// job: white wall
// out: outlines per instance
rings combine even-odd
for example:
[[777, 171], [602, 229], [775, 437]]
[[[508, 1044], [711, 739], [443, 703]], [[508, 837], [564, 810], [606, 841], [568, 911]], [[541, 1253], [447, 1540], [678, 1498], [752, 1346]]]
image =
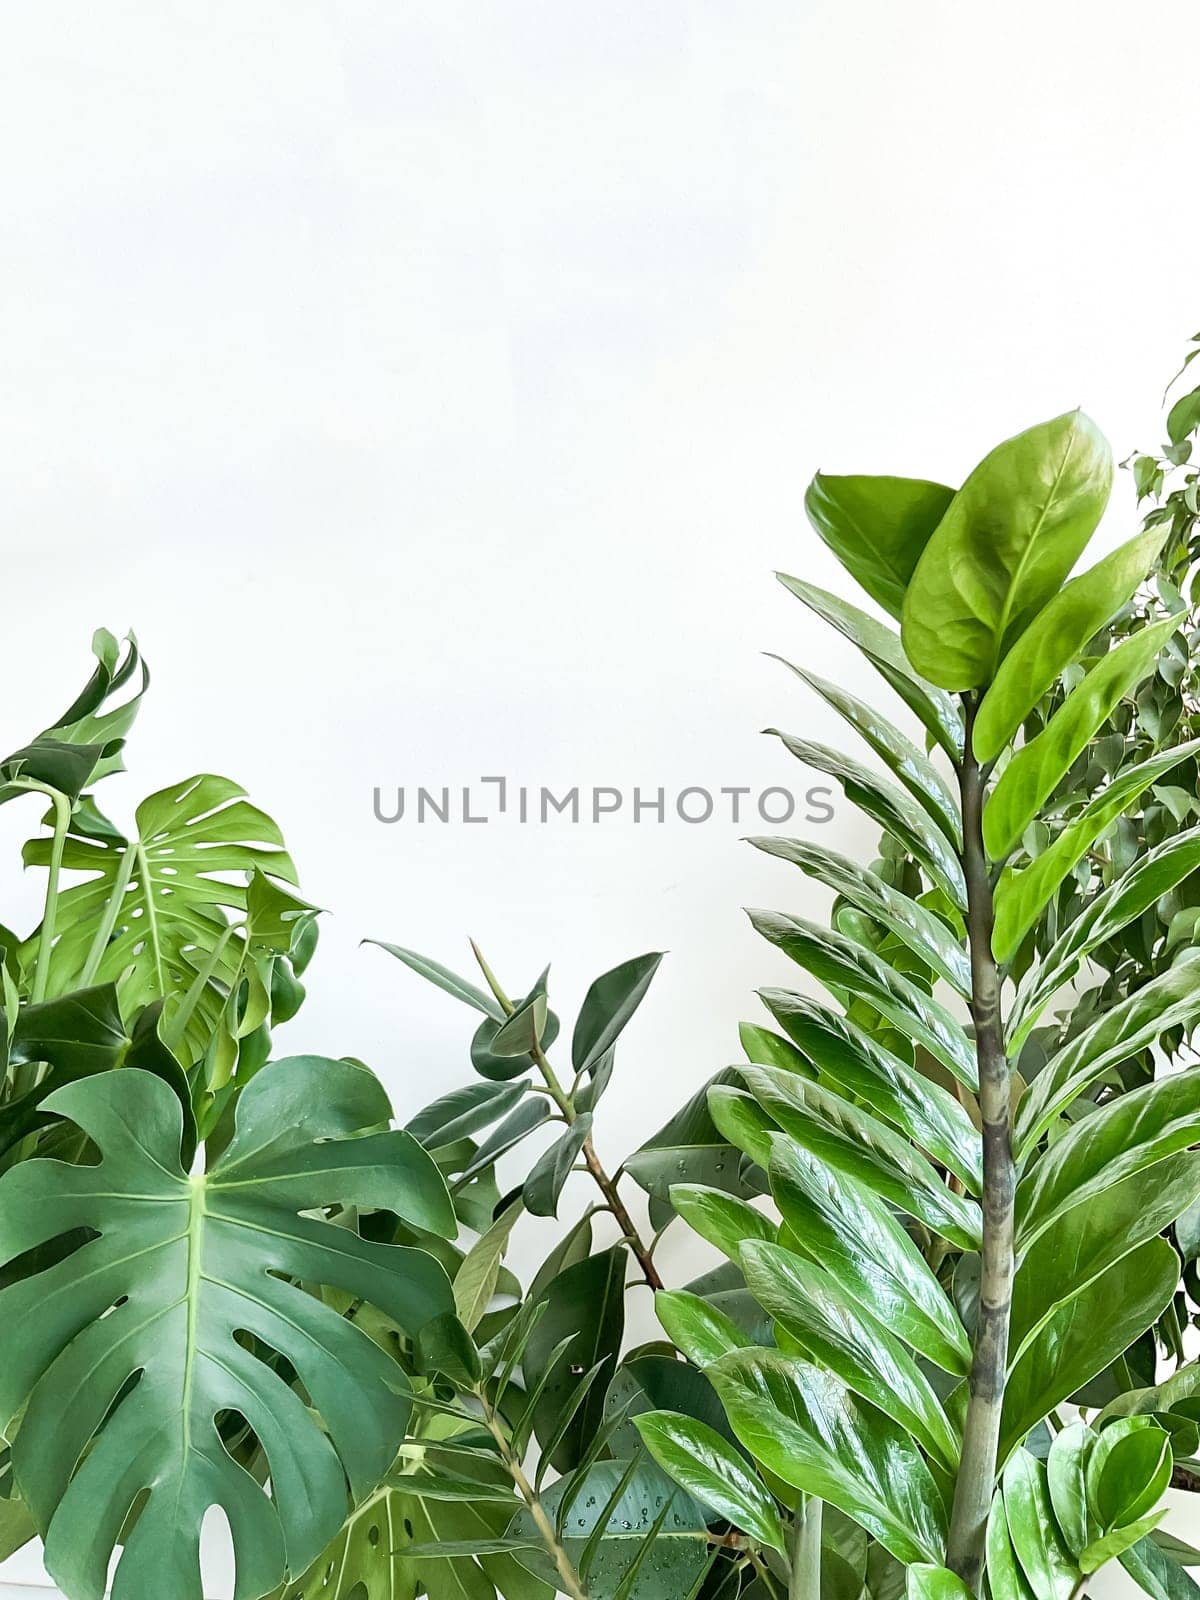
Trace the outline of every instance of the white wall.
[[[958, 477], [1006, 433], [1082, 401], [1124, 453], [1157, 437], [1158, 394], [1200, 317], [1192, 172], [1196, 27], [1191, 4], [1011, 0], [1004, 8], [928, 0], [534, 3], [111, 0], [101, 7], [48, 1], [7, 8], [0, 60], [0, 502], [4, 509], [3, 737], [15, 744], [74, 693], [94, 625], [137, 628], [156, 677], [113, 808], [199, 768], [235, 775], [285, 826], [311, 896], [331, 911], [296, 1047], [366, 1056], [386, 1077], [401, 1116], [465, 1076], [466, 1014], [357, 941], [366, 934], [412, 943], [461, 964], [470, 930], [516, 988], [552, 958], [559, 1000], [570, 1012], [595, 972], [647, 947], [672, 953], [627, 1047], [599, 1138], [605, 1153], [623, 1154], [731, 1053], [754, 987], [785, 972], [747, 930], [741, 904], [805, 905], [812, 890], [741, 845], [734, 825], [382, 826], [371, 817], [371, 786], [463, 784], [491, 772], [532, 784], [763, 785], [808, 780], [757, 730], [772, 723], [832, 735], [832, 725], [760, 650], [781, 648], [857, 684], [861, 667], [771, 581], [776, 566], [841, 581], [802, 521], [801, 491], [816, 466]], [[0, 813], [9, 921], [35, 912], [12, 849], [34, 817]], [[822, 837], [856, 849], [871, 837], [843, 808]], [[1105, 538], [1134, 526], [1125, 476]], [[9, 1565], [14, 1579], [38, 1573], [29, 1551]]]

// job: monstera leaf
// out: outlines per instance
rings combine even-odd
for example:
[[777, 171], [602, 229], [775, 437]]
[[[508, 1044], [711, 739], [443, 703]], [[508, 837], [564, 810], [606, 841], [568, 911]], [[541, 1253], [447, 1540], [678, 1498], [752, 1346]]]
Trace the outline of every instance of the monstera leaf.
[[[167, 1002], [167, 1025], [202, 971], [205, 993], [191, 1008], [186, 1041], [195, 1056], [204, 1049], [229, 991], [241, 974], [245, 940], [232, 935], [229, 913], [241, 919], [248, 910], [247, 879], [257, 871], [283, 883], [294, 884], [297, 876], [276, 823], [245, 799], [243, 789], [223, 777], [198, 775], [148, 797], [136, 810], [136, 836], [128, 840], [92, 807], [76, 813], [63, 855], [63, 869], [86, 875], [59, 895], [56, 939], [50, 963], [51, 992], [61, 993], [85, 983], [116, 981], [125, 1015], [159, 998]], [[48, 865], [53, 841], [38, 838], [24, 846], [26, 865]]]
[[[99, 1150], [98, 1163], [77, 1166], [41, 1159], [25, 1161], [0, 1178], [0, 1262], [11, 1263], [40, 1246], [82, 1230], [91, 1237], [65, 1259], [0, 1291], [6, 1355], [0, 1371], [0, 1427], [24, 1410], [12, 1453], [17, 1486], [44, 1536], [47, 1569], [72, 1600], [101, 1600], [113, 1546], [125, 1540], [112, 1591], [115, 1600], [161, 1593], [175, 1600], [200, 1600], [199, 1533], [206, 1509], [219, 1505], [228, 1519], [237, 1559], [236, 1600], [254, 1600], [308, 1567], [343, 1522], [348, 1497], [368, 1494], [393, 1460], [411, 1412], [404, 1373], [382, 1349], [299, 1283], [333, 1287], [370, 1302], [410, 1333], [454, 1305], [442, 1266], [422, 1250], [374, 1244], [311, 1213], [335, 1202], [390, 1210], [422, 1229], [448, 1237], [456, 1228], [449, 1198], [434, 1163], [407, 1133], [378, 1130], [390, 1116], [385, 1094], [368, 1071], [343, 1061], [297, 1056], [265, 1067], [240, 1095], [233, 1138], [208, 1173], [186, 1173], [179, 1162], [184, 1112], [167, 1083], [138, 1069], [125, 1069], [66, 1086], [45, 1102], [46, 1111], [75, 1122]], [[218, 1425], [232, 1416], [241, 1419], [263, 1447], [270, 1494], [228, 1454]], [[266, 1358], [281, 1357], [303, 1385], [303, 1398]]]

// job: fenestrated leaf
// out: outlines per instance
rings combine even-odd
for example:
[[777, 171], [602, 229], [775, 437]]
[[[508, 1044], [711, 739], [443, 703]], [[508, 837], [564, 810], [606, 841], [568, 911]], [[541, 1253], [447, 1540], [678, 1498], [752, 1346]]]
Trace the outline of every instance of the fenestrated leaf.
[[834, 1505], [852, 1517], [902, 1561], [938, 1561], [946, 1545], [945, 1507], [918, 1447], [896, 1423], [850, 1392], [837, 1378], [806, 1361], [769, 1351], [740, 1351], [723, 1357], [707, 1369], [737, 1436], [763, 1466], [788, 1484]]
[[1005, 1391], [1001, 1435], [1001, 1459], [1026, 1436], [1027, 1432], [1127, 1349], [1162, 1313], [1171, 1302], [1178, 1282], [1178, 1257], [1167, 1242], [1156, 1237], [1135, 1248], [1071, 1295], [1065, 1295], [1032, 1331], [1015, 1354]]
[[118, 1066], [130, 1047], [113, 984], [106, 984], [21, 1007], [16, 1016], [8, 1056], [10, 1066], [45, 1063], [48, 1069], [31, 1088], [0, 1105], [0, 1155], [46, 1121], [39, 1108], [51, 1093], [66, 1084]]
[[1028, 1152], [1054, 1121], [1092, 1083], [1156, 1041], [1168, 1030], [1189, 1025], [1200, 1013], [1200, 951], [1158, 975], [1096, 1018], [1094, 1022], [1060, 1049], [1039, 1073], [1022, 1099], [1016, 1119], [1015, 1142], [1018, 1159]]
[[1128, 871], [1095, 896], [1069, 925], [1036, 967], [1032, 967], [1019, 986], [1008, 1018], [1009, 1052], [1018, 1052], [1044, 1008], [1056, 991], [1071, 980], [1090, 951], [1113, 937], [1200, 866], [1200, 827], [1170, 837], [1150, 852], [1138, 856]]
[[661, 952], [651, 952], [623, 963], [595, 980], [588, 990], [578, 1016], [572, 1040], [572, 1063], [576, 1073], [591, 1071], [613, 1046], [643, 998], [663, 958]]
[[1038, 1162], [1018, 1186], [1016, 1204], [1018, 1248], [1027, 1248], [1066, 1211], [1103, 1190], [1200, 1140], [1200, 1068], [1195, 1068], [1126, 1093], [1074, 1125]]
[[846, 1386], [902, 1425], [931, 1454], [952, 1470], [957, 1464], [960, 1445], [935, 1393], [901, 1342], [855, 1300], [841, 1284], [837, 1274], [776, 1244], [748, 1239], [739, 1256], [748, 1287], [763, 1308], [795, 1339], [805, 1356], [836, 1375]]
[[779, 581], [811, 610], [859, 648], [870, 663], [952, 759], [956, 761], [962, 757], [964, 742], [963, 720], [957, 704], [951, 697], [920, 677], [907, 658], [898, 635], [855, 606], [816, 586], [779, 572]]
[[1167, 639], [1179, 626], [1173, 617], [1144, 628], [1116, 645], [1074, 686], [1044, 728], [1017, 751], [1005, 767], [988, 800], [983, 813], [983, 840], [991, 860], [1002, 860], [1016, 847], [1029, 824], [1034, 821], [1096, 731], [1108, 720], [1118, 703], [1147, 676]]
[[993, 952], [998, 962], [1009, 962], [1059, 886], [1099, 835], [1137, 800], [1142, 793], [1180, 763], [1200, 752], [1200, 740], [1192, 740], [1121, 771], [1078, 815], [1072, 819], [1031, 864], [1019, 872], [1006, 867], [997, 886]]
[[1009, 1536], [1021, 1567], [1037, 1600], [1071, 1600], [1080, 1579], [1080, 1573], [1055, 1518], [1046, 1479], [1046, 1466], [1022, 1449], [1008, 1463], [1003, 1476], [1003, 1496]]
[[[6, 1261], [75, 1228], [98, 1235], [55, 1265], [0, 1291], [0, 1313], [11, 1330], [0, 1380], [0, 1418], [26, 1407], [14, 1450], [16, 1478], [46, 1537], [46, 1568], [68, 1593], [99, 1600], [113, 1546], [140, 1491], [151, 1491], [118, 1564], [113, 1596], [125, 1600], [158, 1589], [200, 1600], [198, 1541], [203, 1513], [214, 1503], [226, 1510], [238, 1559], [238, 1595], [265, 1594], [289, 1572], [302, 1572], [337, 1530], [345, 1513], [345, 1477], [358, 1497], [369, 1492], [396, 1454], [410, 1409], [399, 1368], [367, 1335], [289, 1279], [325, 1285], [366, 1299], [411, 1334], [453, 1305], [449, 1281], [433, 1258], [419, 1250], [374, 1244], [302, 1212], [337, 1202], [389, 1208], [426, 1231], [449, 1237], [456, 1227], [445, 1187], [433, 1163], [409, 1136], [398, 1131], [350, 1136], [388, 1120], [387, 1099], [371, 1074], [344, 1061], [298, 1056], [263, 1069], [241, 1093], [233, 1139], [207, 1173], [187, 1176], [178, 1162], [183, 1125], [179, 1101], [164, 1082], [132, 1068], [59, 1089], [47, 1108], [76, 1122], [100, 1149], [99, 1165], [71, 1167], [35, 1158], [0, 1177], [0, 1256]], [[227, 1455], [215, 1421], [226, 1410], [241, 1414], [256, 1434], [270, 1465], [271, 1497]], [[287, 1359], [299, 1374], [324, 1430], [287, 1383], [234, 1336], [245, 1331]]]
[[1100, 521], [1112, 483], [1112, 458], [1108, 444], [1090, 419], [1077, 410], [1024, 431], [993, 449], [969, 475], [926, 545], [905, 595], [902, 628], [903, 649], [917, 671], [946, 690], [966, 690], [989, 685], [1008, 650], [1062, 585]]
[[1015, 1352], [1030, 1332], [1060, 1302], [1105, 1271], [1130, 1250], [1166, 1231], [1200, 1192], [1200, 1151], [1185, 1150], [1156, 1163], [1150, 1183], [1139, 1172], [1098, 1192], [1062, 1213], [1023, 1255], [1014, 1278], [1010, 1349]]
[[780, 657], [776, 657], [846, 720], [890, 770], [956, 849], [961, 848], [962, 832], [958, 805], [951, 790], [933, 763], [918, 750], [911, 741], [872, 707], [825, 679]]
[[1156, 526], [1140, 533], [1061, 588], [1048, 602], [1035, 622], [1017, 641], [1002, 662], [980, 706], [973, 728], [973, 748], [980, 763], [992, 762], [1018, 732], [1027, 715], [1106, 622], [1129, 600], [1148, 573], [1165, 540], [1162, 526]]
[[690, 1417], [667, 1411], [656, 1411], [637, 1416], [633, 1422], [647, 1448], [663, 1470], [686, 1491], [720, 1517], [784, 1555], [786, 1549], [783, 1531], [773, 1498], [741, 1457], [716, 1430]]
[[772, 1193], [793, 1241], [816, 1261], [826, 1266], [848, 1293], [875, 1318], [922, 1355], [945, 1370], [961, 1376], [969, 1371], [971, 1355], [969, 1341], [956, 1311], [912, 1239], [889, 1208], [867, 1188], [815, 1158], [784, 1135], [772, 1139], [769, 1165]]
[[472, 983], [435, 961], [407, 948], [379, 940], [365, 940], [366, 944], [373, 944], [389, 953], [419, 975], [452, 996], [499, 1023], [503, 1022], [505, 1013], [496, 1000]]
[[981, 1225], [978, 1207], [945, 1187], [932, 1167], [902, 1137], [864, 1111], [817, 1085], [765, 1068], [747, 1066], [742, 1073], [758, 1104], [800, 1145], [822, 1161], [858, 1181], [961, 1248], [978, 1249]]
[[[158, 999], [165, 1000], [168, 1025], [203, 966], [207, 975], [200, 1004], [191, 1004], [186, 1043], [194, 1058], [202, 1053], [241, 971], [239, 936], [229, 930], [247, 912], [247, 876], [255, 870], [289, 885], [297, 878], [276, 823], [245, 799], [243, 789], [224, 778], [201, 774], [150, 796], [136, 808], [136, 837], [126, 840], [113, 830], [90, 829], [77, 812], [63, 854], [64, 870], [85, 875], [60, 893], [49, 981], [54, 992], [64, 992], [82, 982], [115, 982], [125, 1016]], [[26, 844], [22, 855], [27, 865], [48, 865], [52, 841], [41, 837]], [[27, 946], [26, 959], [32, 959], [36, 933]], [[208, 954], [197, 961], [196, 949]]]
[[977, 1068], [973, 1047], [953, 1015], [882, 958], [837, 931], [779, 913], [751, 910], [748, 914], [754, 928], [833, 992], [845, 990], [865, 998], [903, 1034], [924, 1046], [956, 1078], [974, 1091], [977, 1087]]
[[830, 747], [771, 728], [766, 731], [777, 736], [792, 755], [806, 765], [835, 779], [841, 786], [848, 800], [904, 846], [956, 906], [966, 909], [966, 889], [958, 854], [943, 832], [908, 794], [863, 764]]
[[861, 1101], [955, 1174], [972, 1194], [979, 1194], [982, 1184], [982, 1154], [980, 1136], [959, 1101], [940, 1086], [905, 1064], [848, 1019], [807, 997], [782, 991], [763, 990], [762, 999], [802, 1053], [817, 1066], [821, 1086], [835, 1088], [848, 1098]]
[[749, 838], [748, 842], [764, 852], [792, 863], [885, 927], [963, 996], [968, 997], [971, 991], [969, 961], [963, 947], [939, 917], [913, 899], [884, 882], [882, 878], [835, 851], [805, 841], [769, 836]]
[[812, 526], [859, 585], [894, 617], [899, 618], [906, 588], [922, 551], [953, 498], [953, 489], [932, 481], [886, 476], [845, 476], [816, 473], [805, 494], [805, 508]]

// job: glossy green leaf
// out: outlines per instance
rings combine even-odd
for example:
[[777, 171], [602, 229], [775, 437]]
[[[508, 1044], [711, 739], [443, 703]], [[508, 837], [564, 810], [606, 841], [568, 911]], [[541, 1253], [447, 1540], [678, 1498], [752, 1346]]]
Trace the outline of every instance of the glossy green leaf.
[[965, 910], [966, 891], [958, 852], [924, 810], [908, 794], [861, 763], [828, 746], [770, 728], [765, 731], [777, 736], [792, 755], [810, 768], [834, 778], [841, 786], [848, 800], [904, 846], [956, 906]]
[[909, 1600], [971, 1600], [972, 1592], [958, 1575], [946, 1568], [918, 1562], [908, 1568], [906, 1592]]
[[970, 1368], [970, 1348], [966, 1333], [950, 1301], [914, 1241], [887, 1205], [854, 1179], [816, 1159], [782, 1134], [772, 1140], [769, 1169], [773, 1196], [795, 1245], [827, 1268], [857, 1303], [917, 1352], [947, 1371], [963, 1377]]
[[526, 1178], [522, 1191], [525, 1206], [530, 1215], [548, 1217], [556, 1216], [559, 1197], [585, 1141], [590, 1135], [592, 1124], [591, 1113], [582, 1113], [537, 1160]]
[[736, 1261], [741, 1244], [749, 1239], [771, 1242], [776, 1240], [778, 1231], [772, 1220], [747, 1202], [718, 1190], [696, 1185], [672, 1185], [671, 1199], [677, 1213], [692, 1230], [713, 1245], [729, 1258]]
[[1016, 1204], [1018, 1246], [1024, 1251], [1068, 1209], [1200, 1140], [1200, 1071], [1197, 1067], [1124, 1094], [1074, 1125], [1042, 1158], [1018, 1186]]
[[1068, 583], [1047, 602], [1036, 623], [1025, 631], [1005, 657], [983, 699], [972, 730], [974, 753], [981, 763], [993, 762], [1016, 735], [1028, 714], [1107, 621], [1131, 598], [1151, 567], [1164, 541], [1163, 528], [1154, 526], [1136, 536]]
[[897, 634], [864, 612], [831, 593], [780, 572], [779, 581], [817, 615], [854, 644], [943, 749], [956, 762], [962, 755], [964, 744], [963, 719], [955, 700], [914, 672]]
[[[568, 1400], [579, 1376], [603, 1361], [615, 1369], [624, 1329], [624, 1286], [629, 1263], [624, 1249], [616, 1246], [569, 1267], [547, 1287], [545, 1311], [531, 1332], [523, 1361], [526, 1383], [531, 1390], [545, 1379], [534, 1414], [534, 1430], [543, 1443], [554, 1434], [561, 1409]], [[568, 1472], [579, 1461], [603, 1414], [603, 1382], [593, 1387], [552, 1456], [555, 1469]]]
[[[200, 1600], [199, 1531], [207, 1507], [220, 1504], [230, 1521], [238, 1564], [238, 1594], [259, 1595], [308, 1565], [343, 1521], [347, 1474], [356, 1495], [367, 1493], [392, 1462], [410, 1407], [395, 1362], [352, 1324], [289, 1280], [324, 1284], [370, 1301], [410, 1334], [453, 1305], [449, 1282], [437, 1262], [419, 1250], [373, 1244], [303, 1212], [340, 1202], [393, 1209], [419, 1227], [447, 1237], [456, 1227], [441, 1175], [419, 1146], [403, 1132], [352, 1135], [388, 1120], [387, 1099], [371, 1074], [345, 1062], [298, 1056], [263, 1069], [240, 1095], [234, 1137], [207, 1173], [189, 1177], [178, 1164], [183, 1120], [177, 1097], [161, 1080], [132, 1068], [60, 1089], [47, 1106], [78, 1124], [100, 1149], [100, 1165], [72, 1167], [44, 1160], [24, 1161], [0, 1178], [0, 1258], [8, 1261], [75, 1228], [98, 1234], [63, 1260], [0, 1291], [4, 1324], [24, 1326], [28, 1336], [9, 1346], [0, 1379], [0, 1419], [26, 1407], [13, 1454], [18, 1484], [46, 1536], [47, 1570], [68, 1593], [89, 1600], [102, 1596], [110, 1554], [142, 1489], [151, 1492], [118, 1563], [114, 1600], [161, 1589]], [[228, 1457], [215, 1418], [232, 1408], [253, 1427], [270, 1463], [271, 1497]], [[243, 1329], [286, 1357], [299, 1374], [325, 1430], [278, 1374], [238, 1342]]]
[[747, 1066], [742, 1074], [759, 1105], [800, 1145], [822, 1161], [858, 1181], [963, 1249], [977, 1249], [980, 1238], [980, 1214], [977, 1206], [943, 1185], [934, 1168], [894, 1131], [839, 1096], [820, 1087], [767, 1068]]
[[1171, 1302], [1178, 1282], [1178, 1259], [1170, 1245], [1156, 1237], [1135, 1248], [1070, 1295], [1064, 1296], [1033, 1330], [1014, 1355], [1004, 1397], [1001, 1436], [1001, 1459], [1015, 1447], [1035, 1425], [1116, 1359], [1153, 1324]]
[[1151, 851], [1138, 856], [1129, 870], [1092, 898], [1080, 915], [1074, 918], [1040, 962], [1032, 968], [1019, 986], [1008, 1018], [1009, 1052], [1018, 1052], [1048, 1002], [1059, 989], [1074, 978], [1085, 958], [1099, 945], [1112, 938], [1195, 871], [1200, 870], [1200, 827], [1172, 836]]
[[896, 777], [955, 849], [961, 849], [962, 831], [958, 803], [951, 789], [932, 762], [917, 749], [908, 738], [872, 707], [833, 683], [780, 657], [776, 657], [813, 690], [853, 728]]
[[624, 1171], [656, 1201], [669, 1204], [671, 1187], [679, 1183], [698, 1183], [736, 1193], [748, 1193], [737, 1149], [733, 1148], [727, 1130], [715, 1123], [709, 1104], [710, 1088], [739, 1081], [738, 1069], [729, 1068], [700, 1089], [644, 1145], [624, 1162]]
[[1016, 1122], [1016, 1145], [1018, 1157], [1028, 1151], [1061, 1113], [1092, 1083], [1159, 1039], [1162, 1034], [1177, 1027], [1187, 1028], [1200, 1014], [1200, 951], [1158, 975], [1098, 1017], [1089, 1027], [1069, 1041], [1042, 1069], [1022, 1099]]
[[977, 1068], [973, 1047], [956, 1018], [884, 959], [834, 930], [779, 913], [752, 910], [748, 913], [753, 927], [834, 993], [846, 990], [867, 1000], [903, 1034], [923, 1046], [961, 1082], [974, 1090], [977, 1086]]
[[1012, 1543], [1002, 1493], [997, 1492], [993, 1500], [986, 1531], [986, 1563], [989, 1592], [992, 1600], [1036, 1600], [1032, 1589], [1018, 1562]]
[[668, 1411], [657, 1411], [638, 1416], [633, 1420], [642, 1440], [661, 1468], [694, 1498], [707, 1506], [713, 1513], [775, 1550], [785, 1554], [784, 1534], [773, 1499], [739, 1454], [714, 1429], [692, 1418]]
[[1154, 1509], [1170, 1484], [1173, 1462], [1169, 1435], [1150, 1417], [1136, 1416], [1116, 1420], [1103, 1429], [1089, 1463], [1088, 1474], [1089, 1509], [1098, 1527], [1105, 1532], [1130, 1525]]
[[767, 1351], [742, 1351], [721, 1358], [707, 1370], [739, 1439], [763, 1466], [790, 1485], [844, 1510], [901, 1561], [937, 1562], [944, 1549], [946, 1534], [944, 1503], [920, 1451], [899, 1425], [851, 1393], [837, 1378], [804, 1360]]
[[1133, 1546], [1119, 1555], [1120, 1564], [1144, 1592], [1156, 1600], [1199, 1600], [1200, 1587], [1180, 1563], [1158, 1548], [1152, 1537], [1144, 1537]]
[[968, 476], [927, 544], [905, 595], [902, 629], [904, 651], [918, 673], [945, 689], [962, 691], [990, 685], [1004, 656], [1066, 580], [1100, 520], [1111, 490], [1112, 460], [1109, 446], [1091, 420], [1077, 410], [1031, 428], [994, 448]]
[[902, 1425], [931, 1454], [952, 1470], [958, 1463], [959, 1443], [934, 1391], [901, 1342], [855, 1300], [841, 1284], [835, 1273], [778, 1245], [752, 1239], [744, 1244], [739, 1255], [748, 1287], [762, 1307], [788, 1331], [805, 1356], [836, 1375], [852, 1390]]
[[1015, 1352], [1032, 1329], [1061, 1301], [1104, 1272], [1131, 1250], [1168, 1229], [1200, 1191], [1200, 1150], [1179, 1152], [1155, 1164], [1151, 1182], [1139, 1172], [1094, 1194], [1062, 1213], [1023, 1255], [1014, 1278], [1010, 1349]]
[[1132, 692], [1151, 670], [1167, 638], [1178, 628], [1176, 619], [1170, 618], [1145, 628], [1114, 646], [1071, 690], [1043, 730], [1017, 750], [1000, 775], [983, 811], [984, 846], [993, 861], [1003, 860], [1020, 841], [1029, 824], [1036, 819], [1081, 752], [1125, 696]]
[[739, 1025], [739, 1042], [747, 1060], [755, 1064], [777, 1066], [787, 1070], [797, 1071], [806, 1076], [814, 1076], [813, 1070], [790, 1041], [771, 1031], [754, 1024], [744, 1022]]
[[764, 852], [793, 864], [885, 927], [964, 997], [970, 994], [970, 966], [965, 950], [938, 915], [884, 882], [882, 878], [835, 851], [805, 841], [767, 836], [750, 838], [748, 842]]
[[1084, 1574], [1089, 1575], [1138, 1543], [1157, 1526], [1167, 1514], [1167, 1507], [1158, 1510], [1130, 1524], [1115, 1529], [1088, 1545], [1079, 1555], [1078, 1564]]
[[1053, 1512], [1068, 1548], [1077, 1558], [1091, 1541], [1092, 1529], [1088, 1504], [1087, 1475], [1090, 1458], [1098, 1437], [1086, 1424], [1078, 1422], [1066, 1427], [1054, 1437], [1047, 1459], [1047, 1481]]
[[1055, 1518], [1048, 1487], [1046, 1466], [1021, 1449], [1016, 1452], [1006, 1466], [1003, 1477], [1003, 1499], [1009, 1535], [1018, 1560], [1036, 1600], [1071, 1600], [1081, 1576]]
[[671, 1341], [697, 1366], [704, 1367], [728, 1353], [745, 1347], [747, 1340], [737, 1324], [709, 1301], [685, 1290], [673, 1291], [659, 1291], [655, 1297], [655, 1313]]
[[596, 979], [588, 990], [578, 1017], [572, 1041], [572, 1063], [576, 1074], [593, 1070], [602, 1057], [610, 1050], [644, 997], [662, 960], [662, 953], [653, 952], [627, 961]]
[[1010, 961], [1058, 888], [1096, 839], [1152, 785], [1182, 762], [1200, 752], [1200, 739], [1176, 747], [1124, 770], [1063, 828], [1041, 855], [1020, 872], [1006, 868], [997, 887], [993, 951], [998, 962]]
[[815, 1001], [785, 991], [763, 990], [762, 999], [799, 1049], [818, 1069], [818, 1083], [866, 1105], [956, 1175], [971, 1193], [979, 1194], [982, 1182], [982, 1154], [980, 1136], [959, 1101], [940, 1086], [899, 1060], [848, 1019]]
[[816, 473], [805, 494], [805, 508], [811, 525], [859, 585], [894, 618], [900, 617], [905, 591], [922, 551], [953, 498], [955, 492], [945, 485], [925, 480], [883, 476], [845, 476]]
[[708, 1090], [708, 1101], [714, 1124], [730, 1146], [740, 1149], [758, 1166], [765, 1168], [770, 1148], [770, 1138], [777, 1130], [777, 1124], [750, 1094], [718, 1083]]

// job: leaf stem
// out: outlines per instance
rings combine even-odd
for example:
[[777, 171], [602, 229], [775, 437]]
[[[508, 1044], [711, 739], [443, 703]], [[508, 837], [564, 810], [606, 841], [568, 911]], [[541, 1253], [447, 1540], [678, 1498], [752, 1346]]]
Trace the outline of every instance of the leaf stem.
[[576, 1569], [557, 1534], [552, 1522], [523, 1469], [485, 1396], [481, 1393], [480, 1398], [485, 1424], [497, 1444], [502, 1460], [542, 1539], [547, 1551], [555, 1563], [563, 1590], [573, 1600], [588, 1600], [587, 1593]]
[[66, 839], [72, 813], [72, 805], [69, 797], [57, 790], [48, 788], [43, 791], [51, 797], [54, 810], [54, 826], [48, 870], [43, 917], [39, 934], [37, 959], [30, 997], [33, 1004], [45, 999], [49, 982], [50, 966], [56, 925], [60, 878]]
[[803, 1505], [797, 1512], [793, 1527], [793, 1537], [791, 1543], [788, 1600], [819, 1600], [821, 1592], [821, 1556], [823, 1501], [807, 1496]]
[[1000, 1000], [1001, 975], [992, 953], [993, 897], [981, 832], [985, 779], [973, 754], [972, 738], [977, 702], [972, 698], [966, 704], [966, 745], [960, 777], [964, 843], [963, 860], [968, 902], [967, 921], [972, 977], [971, 1011], [975, 1029], [983, 1151], [983, 1207], [981, 1283], [961, 1461], [955, 1490], [946, 1563], [976, 1593], [982, 1580], [987, 1519], [994, 1491], [1009, 1342], [1014, 1266], [1014, 1209], [1015, 1175], [1011, 1143], [1011, 1071], [1004, 1044]]

